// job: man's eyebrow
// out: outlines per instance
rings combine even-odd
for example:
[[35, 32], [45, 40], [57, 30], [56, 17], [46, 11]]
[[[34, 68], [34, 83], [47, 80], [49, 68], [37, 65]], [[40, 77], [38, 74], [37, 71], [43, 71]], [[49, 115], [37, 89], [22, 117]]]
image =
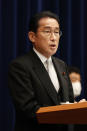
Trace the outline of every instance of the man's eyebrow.
[[[48, 26], [44, 26], [44, 29], [51, 29], [53, 27]], [[54, 27], [54, 29], [59, 29], [57, 30], [61, 29], [58, 27]]]

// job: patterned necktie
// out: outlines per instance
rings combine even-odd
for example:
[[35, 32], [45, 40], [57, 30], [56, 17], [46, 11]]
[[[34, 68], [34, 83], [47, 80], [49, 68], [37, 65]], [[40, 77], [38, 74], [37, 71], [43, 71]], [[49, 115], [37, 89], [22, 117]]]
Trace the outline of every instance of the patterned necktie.
[[46, 61], [46, 68], [49, 75], [49, 63], [50, 65], [48, 58]]
[[52, 63], [48, 58], [45, 62], [46, 63], [45, 66], [46, 64], [46, 69], [48, 73], [53, 84], [57, 92], [58, 92], [59, 88], [59, 84], [56, 72], [54, 67]]

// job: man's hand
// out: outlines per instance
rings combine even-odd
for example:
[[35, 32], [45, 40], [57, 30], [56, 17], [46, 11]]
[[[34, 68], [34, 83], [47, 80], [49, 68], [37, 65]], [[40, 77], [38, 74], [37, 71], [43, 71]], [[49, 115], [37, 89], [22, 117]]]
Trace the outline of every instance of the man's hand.
[[74, 103], [76, 103], [87, 102], [86, 99], [82, 99], [78, 102], [74, 101]]
[[86, 99], [81, 99], [79, 102], [79, 103], [82, 102], [86, 102]]

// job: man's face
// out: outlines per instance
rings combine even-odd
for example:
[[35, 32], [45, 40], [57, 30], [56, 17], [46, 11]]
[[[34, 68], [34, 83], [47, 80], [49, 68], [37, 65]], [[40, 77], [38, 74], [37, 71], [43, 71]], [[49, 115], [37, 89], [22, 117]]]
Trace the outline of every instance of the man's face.
[[82, 88], [81, 87], [81, 78], [79, 73], [73, 72], [69, 74], [69, 75], [72, 85], [74, 96], [75, 97], [79, 96], [81, 93]]
[[39, 25], [36, 33], [33, 32], [34, 37], [33, 35], [32, 39], [33, 37], [33, 41], [31, 40], [33, 43], [35, 48], [46, 57], [48, 58], [54, 54], [56, 53], [58, 46], [60, 36], [59, 32], [60, 30], [58, 22], [54, 19], [52, 18], [42, 18], [41, 20], [40, 18], [38, 25]]
[[80, 83], [81, 79], [80, 74], [73, 72], [69, 75], [71, 82], [78, 82], [79, 81]]

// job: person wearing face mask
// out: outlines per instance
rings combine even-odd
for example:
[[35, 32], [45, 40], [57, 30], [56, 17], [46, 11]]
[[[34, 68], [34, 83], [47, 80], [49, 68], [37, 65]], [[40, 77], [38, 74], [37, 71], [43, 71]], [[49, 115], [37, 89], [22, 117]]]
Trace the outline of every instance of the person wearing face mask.
[[72, 82], [72, 84], [74, 95], [75, 98], [79, 96], [81, 93], [82, 87], [81, 86], [81, 82], [77, 81], [76, 82]]
[[[84, 102], [87, 101], [83, 98], [81, 98], [82, 87], [81, 80], [81, 74], [79, 68], [78, 68], [74, 66], [68, 66], [68, 71], [69, 75], [72, 85], [74, 97], [75, 102], [74, 100], [75, 104], [77, 102]], [[87, 129], [87, 126], [81, 125], [77, 124], [79, 125], [75, 125], [71, 124], [68, 126], [68, 131], [72, 131], [70, 130], [75, 131], [79, 130], [77, 131], [84, 131], [82, 130]]]
[[68, 69], [69, 75], [72, 85], [74, 96], [75, 101], [81, 101], [79, 102], [84, 101], [86, 100], [84, 99], [82, 99], [80, 98], [82, 90], [81, 78], [81, 74], [79, 68], [73, 66], [69, 66]]

